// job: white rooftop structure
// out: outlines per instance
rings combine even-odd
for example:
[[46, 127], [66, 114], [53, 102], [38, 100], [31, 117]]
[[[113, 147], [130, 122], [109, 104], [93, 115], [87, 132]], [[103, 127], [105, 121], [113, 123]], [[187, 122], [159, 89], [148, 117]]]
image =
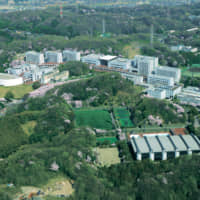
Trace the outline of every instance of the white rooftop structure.
[[96, 65], [97, 66], [101, 64], [100, 62], [100, 58], [104, 55], [96, 54], [88, 54], [90, 55], [83, 56], [81, 59], [82, 62], [89, 64]]
[[0, 73], [0, 85], [3, 86], [14, 86], [23, 84], [23, 80], [22, 77], [17, 76], [5, 73]]
[[149, 136], [147, 135], [142, 137], [140, 136], [136, 137], [132, 136], [131, 139], [131, 144], [134, 152], [135, 152], [137, 160], [141, 160], [146, 157], [152, 159], [150, 160], [159, 159], [165, 160], [170, 157], [177, 157], [181, 155], [182, 154], [191, 154], [195, 152], [196, 153], [200, 152], [200, 141], [197, 136], [193, 135], [176, 135], [172, 136], [163, 134], [165, 135], [161, 135]]
[[117, 58], [108, 62], [108, 67], [115, 68], [119, 69], [128, 70], [131, 68], [131, 61], [130, 59], [122, 58]]
[[174, 86], [174, 79], [173, 77], [169, 77], [157, 75], [152, 75], [154, 74], [150, 75], [147, 77], [147, 80], [148, 84], [157, 85], [157, 86], [161, 85]]
[[100, 59], [109, 61], [114, 59], [118, 57], [117, 56], [107, 55], [103, 56], [101, 56]]
[[169, 77], [173, 77], [175, 81], [175, 82], [179, 82], [181, 78], [181, 70], [178, 68], [171, 67], [165, 66], [160, 66], [155, 69], [155, 73], [158, 75]]

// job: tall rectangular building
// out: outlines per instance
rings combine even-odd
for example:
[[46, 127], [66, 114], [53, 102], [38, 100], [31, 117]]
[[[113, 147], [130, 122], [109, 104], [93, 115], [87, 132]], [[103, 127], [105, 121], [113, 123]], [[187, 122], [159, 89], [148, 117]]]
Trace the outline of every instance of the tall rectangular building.
[[62, 63], [63, 61], [62, 57], [62, 53], [57, 51], [48, 51], [46, 52], [45, 53], [45, 61], [48, 63]]
[[80, 61], [80, 52], [69, 50], [64, 50], [63, 53], [63, 60], [64, 62], [69, 61]]
[[153, 57], [147, 56], [136, 55], [134, 59], [134, 64], [133, 68], [136, 68], [138, 71], [140, 75], [147, 76], [151, 74], [155, 69], [157, 66], [158, 68], [158, 59], [157, 57]]
[[169, 67], [165, 66], [160, 66], [155, 69], [155, 74], [168, 77], [173, 77], [175, 81], [175, 82], [179, 82], [181, 78], [181, 70], [178, 68]]
[[44, 63], [44, 55], [41, 53], [40, 53], [33, 51], [29, 51], [28, 53], [27, 51], [25, 55], [26, 63], [33, 64], [40, 64]]

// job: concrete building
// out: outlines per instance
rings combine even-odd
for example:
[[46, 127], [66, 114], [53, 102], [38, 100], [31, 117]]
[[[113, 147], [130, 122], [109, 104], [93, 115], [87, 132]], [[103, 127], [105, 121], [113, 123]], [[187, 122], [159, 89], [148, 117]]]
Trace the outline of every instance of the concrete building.
[[181, 103], [186, 104], [188, 104], [196, 106], [200, 106], [200, 88], [194, 87], [186, 87], [188, 88], [183, 88], [181, 92], [177, 95], [177, 97]]
[[41, 64], [45, 62], [44, 59], [44, 55], [41, 53], [40, 53], [33, 51], [28, 51], [30, 52], [26, 52], [25, 57], [26, 63], [35, 64]]
[[0, 85], [3, 86], [14, 86], [23, 84], [23, 80], [22, 77], [17, 76], [5, 73], [0, 73]]
[[100, 61], [101, 65], [106, 66], [108, 66], [108, 63], [112, 61], [117, 58], [117, 56], [105, 55], [107, 56], [102, 56], [100, 57]]
[[62, 53], [58, 51], [49, 51], [45, 52], [45, 61], [48, 63], [62, 63], [63, 62]]
[[147, 78], [147, 83], [150, 84], [158, 86], [162, 85], [173, 86], [174, 86], [174, 78], [170, 77], [155, 75], [151, 74], [153, 75], [149, 75]]
[[157, 75], [169, 77], [173, 77], [175, 81], [176, 82], [180, 82], [181, 76], [181, 70], [178, 68], [169, 67], [165, 66], [160, 66], [155, 69], [155, 74]]
[[132, 65], [133, 69], [138, 71], [140, 75], [147, 76], [151, 74], [155, 69], [157, 66], [158, 68], [158, 59], [157, 57], [153, 57], [137, 55], [134, 58], [134, 62], [133, 60]]
[[119, 69], [128, 70], [132, 69], [131, 68], [131, 60], [124, 58], [117, 58], [108, 62], [108, 67]]
[[182, 89], [182, 85], [169, 86], [165, 85], [162, 85], [157, 88], [159, 88], [165, 90], [166, 94], [166, 98], [173, 98], [180, 93]]
[[63, 53], [63, 60], [64, 62], [69, 61], [80, 61], [80, 52], [69, 50], [64, 50]]
[[100, 59], [102, 56], [103, 55], [95, 54], [90, 54], [86, 56], [83, 56], [81, 59], [82, 62], [89, 64], [98, 66], [101, 65]]
[[128, 79], [134, 82], [135, 85], [139, 85], [143, 84], [143, 76], [138, 75], [130, 72], [120, 72], [122, 76], [123, 77]]
[[165, 135], [146, 135], [142, 137], [137, 135], [132, 135], [130, 141], [137, 160], [142, 160], [146, 158], [148, 158], [152, 160], [166, 160], [170, 158], [175, 158], [185, 154], [191, 155], [193, 153], [199, 153], [200, 151], [200, 140], [194, 135], [176, 135], [172, 136], [163, 134]]
[[151, 88], [153, 89], [149, 89], [147, 93], [148, 93], [148, 96], [158, 99], [165, 99], [166, 97], [166, 91], [164, 89], [158, 88]]
[[177, 52], [176, 51], [190, 52], [194, 53], [198, 51], [198, 48], [193, 48], [192, 46], [178, 45], [177, 46], [173, 46], [171, 47], [171, 51]]

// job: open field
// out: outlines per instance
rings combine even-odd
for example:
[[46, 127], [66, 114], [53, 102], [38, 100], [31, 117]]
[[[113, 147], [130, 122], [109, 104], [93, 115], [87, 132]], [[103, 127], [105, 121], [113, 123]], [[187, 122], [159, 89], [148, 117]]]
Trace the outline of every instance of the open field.
[[[67, 178], [59, 176], [50, 180], [49, 181], [45, 186], [37, 187], [29, 186], [25, 186], [21, 187], [21, 192], [17, 192], [15, 200], [19, 200], [22, 196], [24, 197], [28, 197], [31, 193], [36, 195], [35, 196], [39, 199], [45, 199], [46, 196], [50, 196], [55, 197], [62, 196], [66, 197], [72, 194], [74, 191], [70, 182]], [[40, 194], [37, 195], [37, 194], [40, 190]]]
[[102, 143], [105, 141], [109, 141], [110, 143], [111, 144], [116, 143], [117, 139], [116, 137], [98, 137], [97, 136], [96, 141]]
[[183, 67], [181, 69], [182, 76], [191, 77], [200, 77], [200, 68], [194, 67], [191, 68]]
[[96, 109], [92, 110], [88, 109], [77, 109], [76, 111], [75, 109], [76, 124], [79, 126], [88, 126], [93, 128], [104, 129], [108, 130], [112, 129], [113, 125], [112, 124], [112, 120], [110, 115], [108, 111], [106, 110]]
[[32, 90], [32, 85], [18, 85], [20, 86], [16, 86], [8, 87], [0, 86], [0, 98], [3, 98], [8, 91], [10, 91], [14, 94], [14, 98], [18, 99], [23, 97], [26, 94], [32, 91], [33, 89]]
[[22, 125], [22, 128], [27, 135], [31, 135], [32, 134], [35, 127], [37, 123], [35, 122], [37, 121], [30, 121]]
[[129, 111], [125, 108], [114, 108], [114, 114], [116, 119], [118, 120], [121, 127], [122, 128], [126, 128], [133, 127], [133, 124], [131, 120], [130, 119], [130, 115]]
[[95, 152], [96, 151], [99, 163], [104, 166], [111, 166], [109, 165], [120, 163], [120, 160], [118, 155], [119, 153], [117, 148], [95, 148]]

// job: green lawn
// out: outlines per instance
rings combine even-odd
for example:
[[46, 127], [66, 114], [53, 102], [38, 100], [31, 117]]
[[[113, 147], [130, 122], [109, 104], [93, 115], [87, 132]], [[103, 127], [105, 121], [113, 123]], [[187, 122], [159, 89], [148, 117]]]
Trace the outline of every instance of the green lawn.
[[105, 141], [109, 141], [110, 143], [111, 144], [116, 143], [117, 139], [116, 137], [98, 137], [97, 136], [96, 141], [102, 143]]
[[129, 111], [125, 108], [114, 108], [114, 113], [115, 117], [118, 121], [120, 125], [122, 128], [126, 128], [133, 127], [133, 123], [132, 122], [130, 119], [130, 115]]
[[93, 128], [104, 129], [109, 130], [113, 128], [112, 121], [112, 120], [108, 111], [107, 110], [95, 109], [94, 110], [88, 109], [76, 109], [75, 112], [76, 124], [81, 127], [85, 127], [88, 126]]
[[14, 86], [8, 87], [0, 86], [0, 98], [3, 98], [8, 91], [10, 91], [15, 95], [13, 96], [17, 99], [21, 98], [26, 94], [32, 91], [33, 89], [32, 90], [32, 85], [20, 85], [18, 86]]
[[[196, 77], [200, 77], [200, 72], [192, 72], [186, 67], [181, 67], [181, 72], [182, 76], [193, 77], [191, 76]], [[192, 68], [197, 68], [195, 66]]]

